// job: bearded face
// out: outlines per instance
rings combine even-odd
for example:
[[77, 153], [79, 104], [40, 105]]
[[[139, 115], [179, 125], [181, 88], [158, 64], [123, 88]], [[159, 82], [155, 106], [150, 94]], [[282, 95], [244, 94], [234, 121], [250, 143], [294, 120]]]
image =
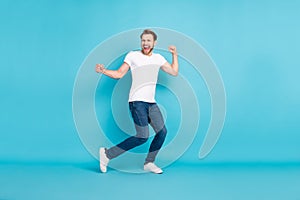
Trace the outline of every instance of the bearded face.
[[144, 34], [143, 36], [142, 34], [141, 43], [142, 53], [145, 55], [149, 55], [149, 57], [152, 53], [152, 51], [154, 47], [156, 42], [154, 40], [153, 35], [149, 34]]

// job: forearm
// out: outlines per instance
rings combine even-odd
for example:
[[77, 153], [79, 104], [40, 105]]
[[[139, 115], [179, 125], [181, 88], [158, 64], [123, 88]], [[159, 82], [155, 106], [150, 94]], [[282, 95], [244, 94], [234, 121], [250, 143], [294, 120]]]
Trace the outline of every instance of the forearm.
[[174, 72], [175, 77], [178, 73], [178, 67], [179, 69], [178, 64], [178, 57], [177, 53], [173, 53], [172, 56], [172, 62], [171, 66]]
[[120, 79], [122, 77], [119, 71], [117, 70], [111, 70], [105, 69], [102, 71], [102, 75], [103, 74], [112, 78], [116, 79]]
[[119, 79], [123, 77], [129, 69], [129, 65], [128, 64], [124, 62], [118, 70], [109, 70], [105, 68], [103, 64], [96, 64], [96, 68], [95, 69], [97, 73], [101, 73], [105, 75], [115, 79]]

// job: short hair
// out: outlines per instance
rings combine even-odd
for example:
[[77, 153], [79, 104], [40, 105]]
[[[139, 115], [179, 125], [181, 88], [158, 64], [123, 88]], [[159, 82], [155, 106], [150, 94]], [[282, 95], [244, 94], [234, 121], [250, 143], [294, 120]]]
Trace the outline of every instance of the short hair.
[[141, 37], [145, 34], [151, 34], [153, 37], [155, 42], [157, 39], [157, 37], [156, 33], [149, 29], [145, 29], [140, 36], [141, 40], [143, 38]]

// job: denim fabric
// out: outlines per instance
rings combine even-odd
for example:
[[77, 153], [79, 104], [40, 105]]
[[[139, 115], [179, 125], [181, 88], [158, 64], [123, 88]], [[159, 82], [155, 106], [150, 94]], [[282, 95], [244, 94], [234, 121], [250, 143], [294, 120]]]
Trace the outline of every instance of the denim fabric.
[[151, 103], [139, 101], [129, 102], [129, 107], [135, 126], [136, 131], [136, 135], [130, 137], [126, 139], [122, 142], [117, 145], [106, 150], [106, 153], [109, 159], [115, 158], [126, 151], [143, 144], [148, 140], [149, 134], [149, 129], [148, 124], [150, 124], [156, 133], [154, 138], [151, 143], [147, 157], [145, 163], [154, 162], [158, 152], [162, 146], [164, 142], [167, 132], [162, 115], [159, 108], [156, 103]]

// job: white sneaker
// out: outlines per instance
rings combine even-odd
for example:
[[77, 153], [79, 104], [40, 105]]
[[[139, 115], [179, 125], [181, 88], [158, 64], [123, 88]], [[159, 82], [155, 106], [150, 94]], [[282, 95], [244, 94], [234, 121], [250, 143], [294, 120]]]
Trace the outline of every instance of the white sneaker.
[[107, 171], [107, 166], [109, 162], [109, 157], [108, 159], [105, 152], [105, 148], [100, 148], [99, 151], [99, 155], [100, 169], [102, 173], [106, 173]]
[[161, 168], [157, 167], [154, 163], [150, 162], [144, 165], [144, 170], [147, 171], [152, 172], [156, 174], [162, 174], [163, 172]]

